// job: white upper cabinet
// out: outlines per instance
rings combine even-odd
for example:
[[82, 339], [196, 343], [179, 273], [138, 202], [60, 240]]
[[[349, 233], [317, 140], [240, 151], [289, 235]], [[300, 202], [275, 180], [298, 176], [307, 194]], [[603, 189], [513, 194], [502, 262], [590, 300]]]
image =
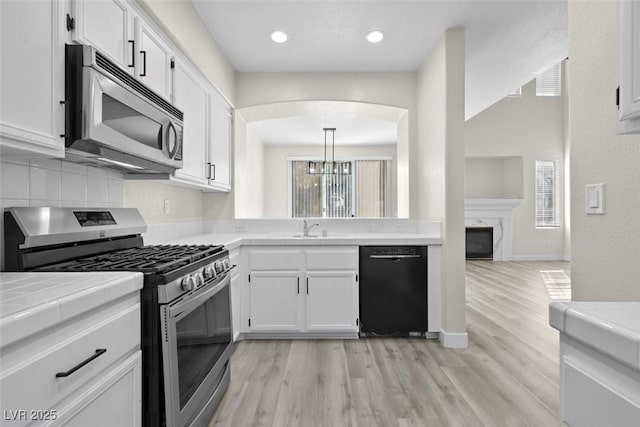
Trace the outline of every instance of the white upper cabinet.
[[0, 74], [0, 157], [29, 156], [64, 157], [64, 152], [64, 104], [60, 104], [64, 99], [64, 18], [59, 1], [16, 1], [10, 2], [0, 0], [0, 51], [2, 55]]
[[146, 85], [160, 95], [171, 101], [172, 83], [171, 62], [174, 56], [174, 53], [167, 43], [147, 24], [139, 17], [135, 17], [136, 47], [136, 76]]
[[204, 82], [182, 61], [176, 60], [174, 71], [174, 104], [184, 112], [183, 135], [183, 168], [175, 171], [175, 177], [190, 182], [206, 186], [208, 178], [208, 167], [206, 159], [207, 129], [207, 91]]
[[210, 102], [208, 158], [210, 171], [208, 175], [209, 181], [209, 185], [222, 191], [228, 191], [230, 188], [230, 156], [232, 141], [232, 117], [231, 108], [217, 91], [212, 90], [209, 98]]
[[621, 14], [621, 39], [620, 43], [621, 49], [621, 75], [619, 99], [619, 120], [618, 133], [640, 133], [640, 0], [630, 0], [620, 2]]
[[133, 28], [133, 20], [134, 12], [130, 5], [124, 0], [103, 0], [99, 1], [81, 0], [72, 0], [72, 11], [74, 22], [71, 37], [73, 41], [87, 45], [92, 45], [105, 54], [112, 60], [131, 73], [134, 71], [134, 50], [135, 44]]

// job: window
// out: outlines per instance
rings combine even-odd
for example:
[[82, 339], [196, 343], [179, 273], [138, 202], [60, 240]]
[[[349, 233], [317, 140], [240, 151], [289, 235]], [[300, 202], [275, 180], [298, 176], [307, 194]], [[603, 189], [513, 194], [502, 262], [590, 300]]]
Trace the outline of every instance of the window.
[[321, 217], [330, 218], [353, 217], [384, 217], [386, 213], [388, 196], [388, 160], [352, 160], [352, 175], [315, 175], [307, 174], [307, 166], [308, 160], [292, 160], [291, 165], [291, 217]]
[[536, 96], [561, 96], [561, 63], [558, 63], [545, 71], [536, 77]]
[[521, 97], [522, 92], [521, 87], [518, 87], [518, 88], [512, 91], [507, 94], [507, 97]]
[[559, 217], [559, 187], [560, 183], [558, 167], [558, 161], [536, 161], [535, 166], [536, 180], [535, 194], [536, 198], [535, 221], [536, 228], [551, 228], [560, 226]]

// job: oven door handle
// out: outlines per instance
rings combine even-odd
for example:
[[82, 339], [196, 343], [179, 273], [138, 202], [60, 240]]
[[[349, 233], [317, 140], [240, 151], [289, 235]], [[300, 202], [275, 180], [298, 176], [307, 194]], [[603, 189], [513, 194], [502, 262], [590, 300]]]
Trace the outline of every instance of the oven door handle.
[[214, 286], [206, 289], [200, 293], [195, 295], [195, 297], [180, 301], [174, 305], [168, 305], [168, 315], [173, 320], [179, 320], [201, 305], [220, 291], [226, 286], [229, 286], [230, 282], [230, 275], [227, 274], [221, 281]]

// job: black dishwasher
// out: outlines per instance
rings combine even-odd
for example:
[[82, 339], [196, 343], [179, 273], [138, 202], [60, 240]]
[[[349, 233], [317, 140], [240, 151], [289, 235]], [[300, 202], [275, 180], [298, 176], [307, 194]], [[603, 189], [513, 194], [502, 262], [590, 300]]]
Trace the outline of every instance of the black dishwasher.
[[427, 248], [420, 246], [361, 246], [359, 262], [360, 280], [359, 290], [360, 310], [360, 331], [363, 335], [404, 336], [427, 332]]

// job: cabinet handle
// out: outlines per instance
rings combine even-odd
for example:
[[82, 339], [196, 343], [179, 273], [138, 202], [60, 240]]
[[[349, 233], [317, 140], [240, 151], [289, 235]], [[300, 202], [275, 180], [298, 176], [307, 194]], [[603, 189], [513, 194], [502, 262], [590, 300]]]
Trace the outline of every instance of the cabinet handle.
[[128, 65], [128, 67], [135, 67], [135, 40], [128, 40], [128, 44], [129, 42], [131, 45], [131, 64]]
[[300, 284], [299, 282], [301, 281], [299, 279], [301, 278], [297, 277], [297, 291], [298, 295], [300, 292], [300, 288], [299, 290]]
[[309, 294], [309, 279], [307, 276], [306, 281], [306, 293]]
[[146, 76], [146, 53], [148, 53], [144, 50], [141, 50], [140, 53], [142, 54], [143, 66], [143, 70], [141, 74], [140, 73], [140, 77]]
[[210, 163], [210, 173], [211, 177], [210, 179], [215, 181], [215, 164]]
[[96, 349], [94, 354], [82, 362], [65, 372], [59, 372], [55, 374], [57, 378], [63, 377], [67, 377], [103, 354], [106, 353], [107, 349]]

